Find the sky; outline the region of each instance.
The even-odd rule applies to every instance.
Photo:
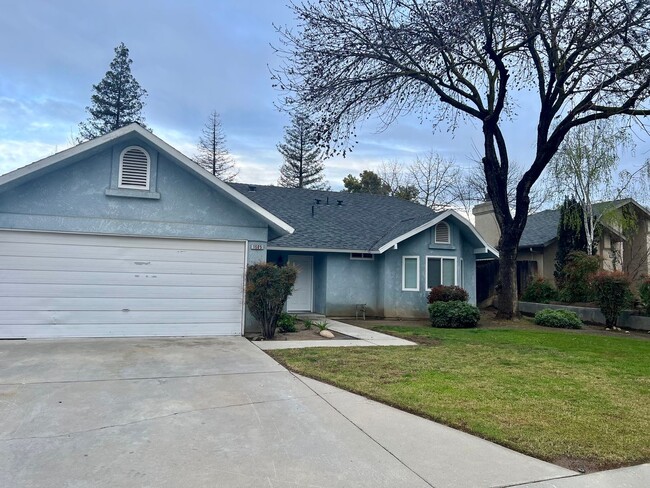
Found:
[[[102,79],[114,55],[114,48],[122,41],[129,48],[134,76],[148,93],[144,112],[147,124],[155,134],[188,156],[194,156],[199,135],[211,111],[216,110],[220,114],[228,148],[240,170],[238,181],[261,184],[275,184],[282,161],[276,147],[290,118],[275,107],[281,95],[272,85],[270,70],[280,64],[272,46],[279,43],[274,25],[296,26],[293,15],[284,0],[113,0],[106,2],[79,0],[21,0],[4,3],[0,26],[0,175],[69,147],[79,123],[87,118],[85,107],[89,105],[93,85]],[[382,132],[378,122],[371,120],[360,129],[358,146],[346,158],[335,157],[325,161],[326,177],[333,189],[341,189],[343,176],[377,168],[383,162],[396,161],[407,164],[417,156],[432,150],[464,167],[476,160],[481,143],[480,127],[463,121],[453,132],[444,124],[435,130],[430,121],[407,115]],[[523,95],[516,109],[519,116],[506,126],[512,160],[525,164],[532,160],[534,120],[521,115],[534,111],[534,97]],[[649,157],[650,144],[638,140],[636,153],[626,155],[625,164],[632,167]]]

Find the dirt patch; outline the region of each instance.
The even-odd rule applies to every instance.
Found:
[[[297,332],[283,332],[277,329],[274,338],[270,341],[295,341],[332,340],[355,340],[357,339],[328,329],[335,337],[331,339],[319,335],[320,329],[317,327],[313,326],[309,329],[306,329],[303,322],[299,321],[296,324]],[[266,340],[257,335],[253,336],[248,336],[249,339],[254,340]]]
[[[610,464],[587,459],[574,458],[563,456],[562,457],[554,458],[548,461],[571,470],[586,474],[623,467],[619,464]]]

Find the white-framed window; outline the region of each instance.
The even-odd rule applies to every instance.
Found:
[[[350,253],[350,260],[374,260],[374,255],[370,253]]]
[[[426,286],[428,290],[436,286],[443,285],[449,286],[452,285],[457,285],[457,280],[456,265],[457,257],[427,256],[426,259]]]
[[[464,262],[463,258],[460,258],[460,267],[459,271],[460,277],[460,287],[463,288],[464,288]]]
[[[439,244],[451,244],[450,228],[448,223],[444,222],[439,222],[441,223],[436,224],[434,228],[434,243]]]
[[[419,256],[402,256],[402,291],[419,291],[420,287],[419,278]]]
[[[150,180],[150,167],[151,167],[149,154],[142,148],[137,146],[131,146],[123,150],[120,156],[119,163],[119,172],[118,187],[123,188],[149,190]]]

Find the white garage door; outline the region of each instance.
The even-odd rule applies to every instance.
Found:
[[[6,231],[0,231],[0,338],[148,336],[240,335],[242,330],[245,242],[121,237]]]

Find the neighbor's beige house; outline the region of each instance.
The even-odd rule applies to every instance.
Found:
[[[635,280],[650,274],[650,212],[633,199],[625,199],[599,203],[594,206],[597,214],[604,214],[602,221],[603,230],[599,239],[597,253],[602,259],[604,270],[624,270]],[[561,211],[557,210],[546,210],[530,215],[519,245],[517,275],[518,287],[521,291],[533,276],[540,276],[554,281],[555,261],[557,250],[557,232]],[[475,226],[478,231],[490,245],[497,248],[500,232],[491,201],[474,206]],[[632,229],[623,233],[621,224],[624,214],[635,223]]]

